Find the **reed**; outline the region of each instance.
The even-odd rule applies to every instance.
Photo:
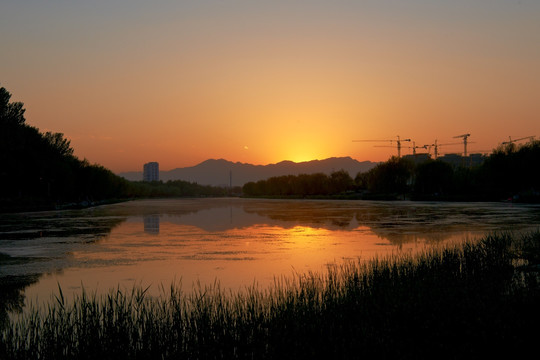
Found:
[[[35,308],[14,319],[1,332],[0,359],[214,359],[355,358],[368,357],[414,358],[431,357],[444,358],[483,357],[491,353],[516,355],[533,349],[540,332],[534,328],[540,319],[538,307],[540,296],[539,275],[540,231],[522,237],[506,234],[490,235],[478,241],[451,247],[432,249],[416,256],[397,256],[365,262],[347,262],[329,269],[324,273],[310,273],[278,278],[271,287],[262,289],[254,286],[235,293],[221,288],[218,282],[210,286],[195,285],[192,292],[185,293],[179,284],[173,284],[158,297],[149,296],[146,289],[135,287],[130,292],[117,289],[102,297],[84,292],[68,303],[59,287],[55,300],[45,308]]]

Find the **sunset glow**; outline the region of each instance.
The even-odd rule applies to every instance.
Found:
[[[32,0],[3,2],[0,14],[0,38],[2,48],[0,84],[13,94],[12,100],[25,102],[27,122],[43,131],[62,132],[69,138],[77,156],[107,167],[116,172],[140,170],[145,162],[158,161],[162,170],[195,165],[211,157],[258,164],[349,156],[359,160],[383,161],[396,154],[394,147],[374,147],[374,143],[354,143],[353,139],[396,139],[397,135],[412,139],[419,145],[456,142],[453,136],[470,133],[470,152],[488,152],[510,137],[540,136],[540,46],[540,2],[533,0],[520,1],[462,0],[434,3],[421,0],[397,1],[195,1],[59,1],[45,2]],[[443,152],[462,152],[460,145],[450,145]],[[412,153],[412,149],[404,148],[403,154]]]

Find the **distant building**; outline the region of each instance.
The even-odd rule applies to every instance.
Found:
[[[478,166],[483,164],[487,156],[483,155],[485,154],[478,153],[474,153],[469,155],[470,161],[470,165],[473,166]]]
[[[459,154],[447,154],[438,158],[438,160],[445,162],[457,167],[460,166],[470,167],[471,166],[477,166],[482,165],[486,158],[486,156],[482,154],[478,153],[474,153],[469,155],[468,157],[464,157]]]
[[[159,181],[159,166],[158,162],[150,162],[143,165],[143,181]]]
[[[410,161],[416,165],[418,165],[427,161],[431,159],[431,158],[430,154],[426,153],[417,153],[419,154],[409,155],[405,155],[401,157],[404,159],[406,159]]]
[[[442,161],[456,167],[461,166],[464,164],[464,160],[462,156],[459,154],[446,154],[438,157],[437,160]]]

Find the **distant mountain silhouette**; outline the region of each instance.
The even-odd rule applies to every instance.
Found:
[[[160,171],[160,180],[166,181],[171,180],[182,180],[191,182],[195,182],[202,185],[227,186],[230,184],[230,177],[232,174],[232,186],[241,186],[248,182],[262,180],[276,176],[288,175],[309,174],[320,172],[329,174],[334,171],[345,170],[354,178],[358,172],[364,172],[374,167],[376,163],[368,161],[360,162],[349,157],[334,157],[332,158],[297,163],[290,161],[283,161],[275,164],[261,165],[255,165],[237,162],[236,163],[222,159],[210,159],[192,167],[179,168],[168,171]],[[119,175],[131,181],[138,181],[142,180],[142,172],[128,172],[120,173]]]

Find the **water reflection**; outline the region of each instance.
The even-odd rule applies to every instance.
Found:
[[[156,214],[152,214],[154,215],[144,215],[144,232],[148,234],[152,234],[155,235],[159,234],[160,216]]]
[[[143,200],[82,210],[10,215],[0,215],[0,291],[8,295],[0,298],[0,302],[13,304],[2,308],[17,308],[24,288],[26,296],[49,295],[61,283],[66,293],[80,291],[81,286],[104,291],[122,284],[128,287],[133,283],[166,284],[180,278],[188,288],[193,281],[212,283],[217,277],[225,286],[236,287],[253,283],[268,284],[277,276],[295,271],[318,271],[328,264],[359,256],[367,259],[376,254],[398,251],[411,251],[432,244],[479,236],[487,232],[505,230],[521,231],[537,227],[540,217],[539,206],[513,206],[508,204],[472,203],[463,204],[351,201],[256,200],[254,199],[221,199]]]
[[[71,254],[78,248],[90,246],[96,243],[108,235],[113,229],[126,219],[111,217],[102,217],[92,211],[83,212],[79,211],[65,211],[63,212],[49,212],[18,214],[4,214],[0,216],[0,326],[6,321],[8,312],[18,312],[22,310],[25,300],[24,291],[28,286],[38,283],[42,275],[61,272],[63,268],[75,265]]]
[[[25,288],[35,283],[39,280],[39,275],[33,275],[29,276],[6,276],[0,278],[0,328],[6,324],[7,324],[9,313],[19,313],[23,310],[25,303],[25,297],[24,292]]]

